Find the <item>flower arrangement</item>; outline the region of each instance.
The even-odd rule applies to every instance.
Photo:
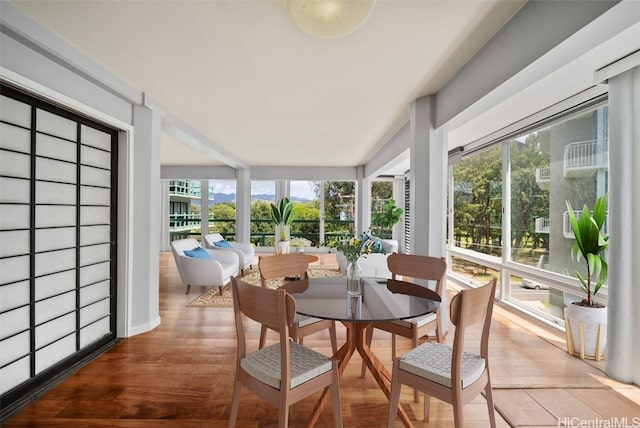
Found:
[[[361,255],[370,253],[371,249],[369,246],[363,245],[363,239],[355,237],[352,237],[347,239],[338,241],[333,244],[332,247],[339,251],[343,253],[348,262],[352,263],[357,261]]]
[[[310,247],[312,243],[311,242],[311,241],[305,238],[299,237],[295,237],[290,240],[290,246],[300,248]]]

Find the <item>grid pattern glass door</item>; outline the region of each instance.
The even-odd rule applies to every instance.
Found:
[[[56,375],[115,338],[115,169],[117,132],[2,85],[0,104],[0,391],[4,404]]]

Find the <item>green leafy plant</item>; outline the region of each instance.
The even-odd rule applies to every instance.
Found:
[[[286,197],[284,197],[275,204],[271,203],[271,217],[275,224],[280,226],[280,240],[284,240],[286,236],[285,226],[290,226],[294,218],[293,213],[293,203]]]
[[[374,213],[372,216],[372,225],[380,227],[386,229],[391,229],[402,218],[403,210],[395,205],[395,201],[392,199],[388,199],[385,203],[382,208],[381,212]]]
[[[576,215],[569,202],[566,202],[571,225],[576,241],[571,248],[571,258],[579,262],[584,257],[587,267],[586,278],[576,270],[577,277],[580,281],[582,290],[586,293],[586,298],[582,300],[581,305],[586,306],[596,306],[593,298],[606,280],[608,273],[608,266],[603,257],[603,253],[608,247],[608,236],[602,236],[602,228],[606,218],[608,193],[596,199],[592,212],[585,203],[579,219]]]

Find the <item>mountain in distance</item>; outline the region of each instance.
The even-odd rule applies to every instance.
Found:
[[[236,199],[236,193],[225,194],[227,193],[214,193],[214,203],[235,203]],[[272,203],[275,202],[275,195],[271,194],[254,194],[250,196],[252,201],[261,200]],[[290,200],[293,202],[306,202],[309,200],[307,199],[295,197],[291,197]]]

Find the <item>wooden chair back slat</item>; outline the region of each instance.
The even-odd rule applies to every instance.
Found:
[[[306,278],[308,269],[309,259],[305,253],[293,253],[287,254],[268,256],[264,256],[259,259],[259,268],[262,285],[266,287],[266,281],[269,280],[283,278],[289,276],[296,276],[300,278]]]
[[[396,279],[391,279],[387,281],[387,288],[394,293],[398,293],[416,296],[433,300],[439,302],[441,301],[441,297],[435,291],[423,286],[404,281],[394,280]]]
[[[392,273],[392,279],[399,275],[403,277],[403,279],[407,278],[440,281],[444,278],[447,266],[444,258],[439,258],[419,255],[401,254],[392,254],[387,259],[387,264],[389,269]]]
[[[472,289],[464,289],[453,297],[450,306],[450,318],[452,323],[457,327],[468,327],[485,321],[489,304],[489,300],[492,300],[495,293],[495,287],[496,279],[494,278],[484,286]]]
[[[272,290],[250,284],[234,277],[232,280],[232,286],[234,305],[234,309],[237,305],[237,311],[251,319],[279,332],[280,330],[280,323],[279,302],[284,296],[286,315],[286,325],[290,325],[294,321],[296,308],[294,299],[284,290]]]

